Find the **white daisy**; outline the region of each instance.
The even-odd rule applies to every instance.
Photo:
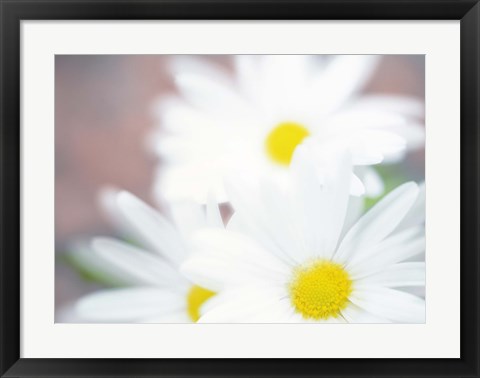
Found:
[[[423,105],[415,99],[397,96],[359,96],[360,91],[371,76],[379,57],[373,56],[350,55],[327,58],[323,56],[291,55],[254,56],[234,55],[235,81],[225,70],[199,58],[177,57],[173,62],[174,77],[182,98],[162,102],[158,109],[163,131],[158,134],[154,147],[161,157],[163,164],[159,169],[156,191],[161,199],[174,200],[187,198],[204,203],[208,192],[213,193],[218,201],[227,201],[223,181],[225,174],[235,170],[248,173],[255,171],[275,175],[280,185],[284,182],[286,169],[298,144],[315,143],[316,158],[321,162],[330,162],[332,150],[349,146],[354,166],[367,166],[400,158],[407,150],[421,146],[424,139],[424,130],[419,121],[423,115]],[[377,195],[383,188],[373,169],[360,175],[373,195]],[[353,178],[352,193],[363,194],[365,189],[360,180]]]
[[[206,227],[224,227],[218,207],[213,201],[209,201],[205,211],[198,205],[184,204],[173,207],[172,212],[176,227],[156,211],[128,192],[121,192],[114,195],[109,202],[110,213],[115,216],[115,221],[135,242],[139,242],[145,249],[122,241],[104,237],[92,239],[88,260],[90,265],[123,283],[124,287],[99,291],[81,298],[74,306],[74,318],[79,321],[116,323],[123,322],[148,323],[177,322],[192,322],[198,319],[200,306],[215,294],[210,291],[192,284],[178,269],[190,252],[190,237],[195,230]]]
[[[411,287],[423,288],[425,284],[425,263],[414,258],[423,254],[425,245],[423,224],[419,224],[424,218],[424,195],[415,183],[406,183],[387,195],[348,230],[343,229],[348,206],[351,163],[349,158],[342,158],[333,171],[318,175],[307,150],[302,146],[296,150],[291,166],[291,185],[289,190],[282,192],[262,181],[255,191],[242,185],[227,187],[235,212],[226,230],[201,230],[195,235],[197,251],[183,264],[182,271],[196,283],[219,293],[202,310],[201,322],[300,322],[355,323],[422,323],[425,319],[425,300],[407,292]]]

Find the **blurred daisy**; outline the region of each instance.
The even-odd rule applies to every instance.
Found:
[[[205,227],[223,227],[222,219],[216,204],[209,202],[205,212],[200,206],[178,205],[171,210],[175,220],[176,228],[161,215],[128,192],[121,192],[109,197],[110,213],[115,216],[116,223],[124,229],[132,239],[139,242],[145,249],[122,241],[109,238],[97,238],[92,241],[88,259],[92,267],[123,283],[126,287],[103,290],[86,296],[78,301],[74,308],[74,318],[80,321],[117,323],[122,322],[148,323],[177,322],[195,322],[199,317],[200,306],[215,294],[191,283],[180,273],[179,267],[189,254],[190,236],[194,230]]]
[[[391,96],[359,96],[360,91],[371,76],[377,64],[378,56],[345,55],[328,58],[324,56],[292,55],[252,56],[234,55],[235,81],[220,67],[197,58],[177,57],[173,62],[174,77],[182,98],[162,102],[158,108],[163,132],[159,133],[154,147],[162,159],[163,165],[159,168],[156,191],[160,198],[168,200],[186,199],[205,202],[207,193],[213,192],[218,201],[227,201],[223,181],[225,174],[234,170],[240,173],[262,172],[275,176],[279,185],[284,183],[287,169],[297,145],[312,142],[318,164],[330,164],[332,151],[348,146],[352,155],[352,161],[355,166],[367,166],[401,158],[407,150],[422,146],[424,138],[423,126],[418,121],[423,115],[422,103],[410,98]],[[354,194],[363,194],[365,189],[363,182],[368,184],[369,195],[378,195],[382,190],[382,182],[372,169],[361,171],[361,180],[353,176],[351,189]]]
[[[349,196],[350,159],[342,158],[334,171],[318,176],[310,158],[301,146],[296,152],[291,168],[292,186],[287,192],[279,193],[262,181],[258,191],[248,190],[243,186],[229,188],[235,212],[226,230],[201,230],[195,237],[198,250],[183,264],[182,271],[196,283],[219,293],[205,307],[200,322],[299,322],[344,323],[421,323],[425,321],[425,300],[403,288],[425,287],[425,261],[414,261],[416,256],[421,256],[425,249],[424,228],[417,219],[410,218],[410,211],[424,219],[422,193],[415,183],[406,183],[387,195],[349,229],[345,230],[344,223]]]

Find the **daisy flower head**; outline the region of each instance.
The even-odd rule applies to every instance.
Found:
[[[209,290],[193,284],[178,269],[190,253],[190,239],[195,230],[206,227],[214,228],[218,227],[223,228],[223,223],[217,204],[209,200],[205,209],[199,205],[188,203],[174,205],[171,212],[174,222],[168,220],[155,210],[128,192],[109,193],[108,200],[108,209],[115,222],[134,244],[121,240],[103,237],[93,239],[87,254],[84,249],[82,253],[92,268],[115,279],[122,286],[102,290],[83,297],[75,304],[73,312],[74,318],[84,322],[129,323],[181,323],[196,322],[200,315],[200,307],[215,294]]]
[[[412,289],[425,288],[425,264],[423,258],[425,244],[423,218],[424,193],[413,181],[402,185],[388,194],[349,228],[345,227],[346,214],[348,213],[351,157],[347,155],[337,160],[339,164],[320,174],[304,145],[296,150],[290,169],[290,185],[287,190],[280,191],[263,179],[259,185],[228,185],[227,189],[235,212],[225,230],[200,230],[195,235],[196,252],[182,265],[182,271],[194,282],[219,293],[205,307],[201,322],[252,322],[389,323],[422,323],[425,319],[425,301],[421,296],[412,294]]]
[[[172,64],[173,75],[181,97],[164,101],[157,107],[162,128],[153,144],[163,163],[158,172],[155,191],[160,198],[168,200],[191,199],[204,203],[208,193],[214,193],[216,199],[222,202],[228,200],[224,186],[224,177],[233,169],[246,173],[257,172],[272,175],[280,186],[285,183],[289,165],[296,147],[307,142],[315,145],[315,159],[320,162],[330,161],[332,153],[339,149],[349,148],[354,166],[368,166],[401,158],[407,150],[421,146],[424,138],[423,126],[419,120],[423,117],[423,105],[417,100],[399,96],[361,95],[361,91],[372,75],[380,57],[373,55],[318,56],[306,55],[233,55],[234,77],[225,69],[201,59],[183,56],[174,58]],[[366,190],[361,180],[353,179],[352,194],[362,195]],[[372,171],[367,171],[368,181],[375,181]],[[379,187],[377,177],[376,193]]]

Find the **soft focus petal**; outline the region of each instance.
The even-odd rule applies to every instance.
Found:
[[[309,255],[305,256],[304,260],[309,257],[316,257],[329,258],[336,248],[343,226],[346,214],[352,176],[351,172],[352,168],[350,156],[346,154],[337,155],[336,163],[328,166],[318,167],[307,146],[299,146],[296,151],[291,164],[292,182],[298,209],[296,218],[299,223],[299,231],[304,234],[305,248]]]
[[[186,282],[174,268],[154,254],[145,251],[133,246],[117,240],[106,238],[95,238],[92,243],[92,247],[104,261],[104,265],[109,265],[116,268],[124,274],[131,277],[144,284],[169,287],[180,289],[185,288]]]
[[[424,300],[416,296],[392,289],[384,288],[375,288],[362,288],[362,290],[356,291],[351,297],[351,301],[359,307],[377,316],[384,317],[395,322],[404,323],[424,323],[426,309]]]
[[[198,285],[214,291],[218,291],[226,286],[238,284],[247,280],[259,282],[266,280],[272,280],[276,282],[282,282],[289,268],[274,256],[265,251],[251,239],[243,235],[234,232],[217,229],[205,229],[197,233],[194,238],[194,245],[197,252],[182,265],[182,272]]]
[[[134,322],[141,318],[146,318],[177,311],[185,306],[183,297],[171,291],[165,289],[149,288],[128,288],[124,289],[107,290],[88,295],[77,302],[76,307],[76,311],[79,317],[89,322]]]
[[[425,262],[406,262],[393,265],[382,270],[374,274],[362,278],[357,281],[359,285],[371,285],[373,284],[388,287],[425,286]]]
[[[311,97],[315,102],[318,111],[322,114],[326,114],[335,111],[350,98],[363,88],[370,78],[379,60],[379,56],[371,55],[343,55],[335,57],[331,60],[323,72],[312,81]]]
[[[405,216],[412,206],[416,199],[419,191],[416,183],[406,183],[393,191],[386,196],[380,201],[353,226],[342,241],[334,257],[339,261],[345,261],[356,250],[362,249],[366,245],[374,245],[389,235],[398,225]]]

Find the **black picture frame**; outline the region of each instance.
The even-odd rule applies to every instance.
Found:
[[[478,241],[479,129],[480,5],[474,0],[254,0],[147,0],[99,1],[77,0],[73,1],[45,0],[0,0],[1,24],[1,101],[0,105],[1,197],[1,296],[0,300],[1,336],[0,377],[193,377],[354,377],[358,376],[379,377],[479,377],[479,257]],[[21,164],[20,67],[20,24],[22,20],[80,20],[93,20],[210,19],[235,20],[239,19],[326,20],[330,19],[359,20],[460,20],[461,24],[461,358],[457,359],[32,359],[20,358],[20,314],[21,182],[20,168]],[[437,342],[443,342],[439,334]]]

